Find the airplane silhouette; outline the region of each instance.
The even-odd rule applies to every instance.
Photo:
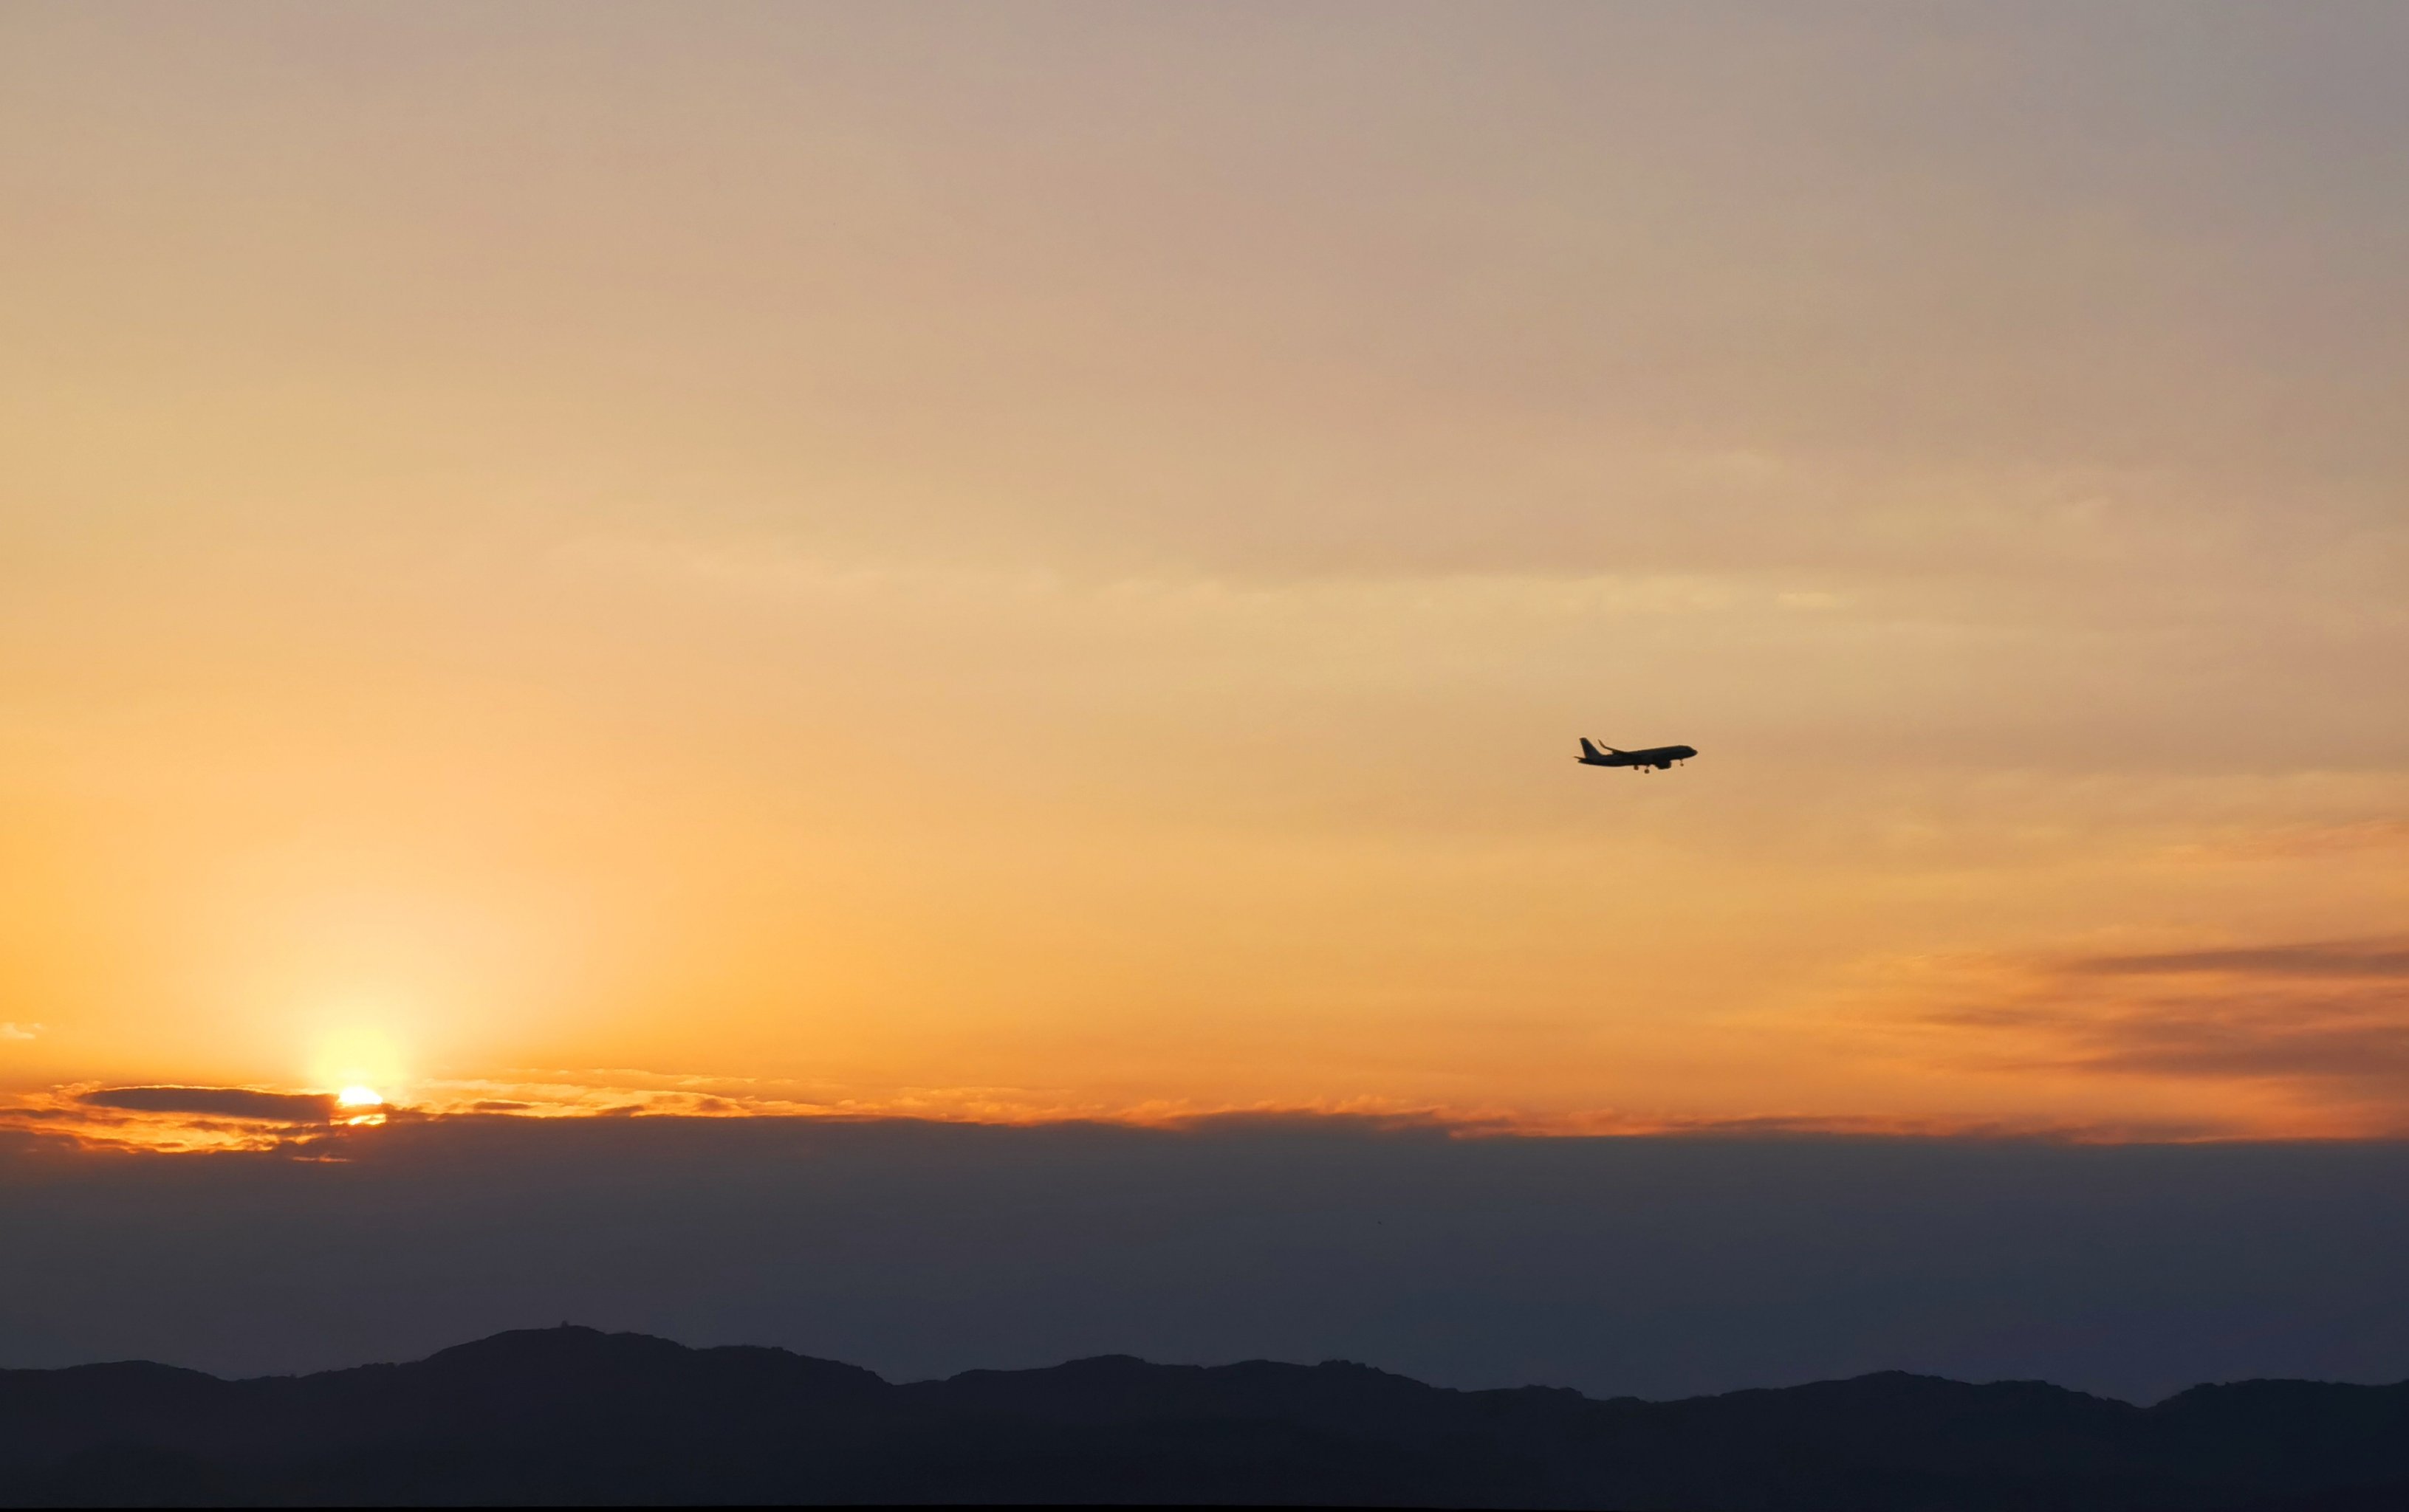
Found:
[[[1578,759],[1580,764],[1611,767],[1666,770],[1698,754],[1695,748],[1684,744],[1625,752],[1609,746],[1602,748],[1582,737],[1580,742],[1582,754]]]

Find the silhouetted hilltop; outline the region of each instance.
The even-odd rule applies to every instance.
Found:
[[[1128,1502],[1602,1507],[1641,1512],[2004,1512],[2027,1508],[2360,1512],[2409,1506],[2409,1384],[2376,1388],[2270,1380],[2197,1388],[2148,1409],[2037,1383],[1970,1384],[1897,1374],[1676,1402],[1599,1401],[1554,1388],[1457,1392],[1351,1363],[1164,1366],[1118,1356],[895,1386],[862,1369],[764,1347],[687,1348],[660,1339],[569,1327],[503,1333],[406,1364],[236,1381],[145,1362],[0,1373],[0,1503],[14,1505]]]

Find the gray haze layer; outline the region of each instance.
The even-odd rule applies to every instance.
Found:
[[[1349,1358],[1451,1386],[1558,1383],[1598,1394],[1679,1395],[1900,1368],[1968,1378],[2035,1377],[2142,1401],[2197,1381],[2269,1375],[2373,1381],[2409,1377],[2409,1322],[2398,1281],[2409,1269],[2409,1145],[2387,1145],[2126,1146],[1847,1139],[1465,1139],[1341,1119],[1222,1122],[1180,1133],[1104,1127],[658,1119],[455,1119],[377,1130],[339,1162],[275,1157],[102,1157],[19,1143],[0,1155],[0,1366],[46,1366],[137,1356],[241,1375],[409,1358],[495,1330],[570,1320],[702,1343],[763,1342],[867,1365],[895,1379],[1120,1351],[1168,1361]]]

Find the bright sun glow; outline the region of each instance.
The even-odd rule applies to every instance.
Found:
[[[392,1096],[407,1096],[411,1078],[397,1037],[378,1019],[394,1017],[390,1004],[366,1005],[354,1001],[332,1005],[312,1041],[310,1056],[295,1068],[301,1085],[338,1087],[337,1104],[344,1109],[371,1108],[387,1102]],[[388,1011],[374,1013],[377,1006]]]

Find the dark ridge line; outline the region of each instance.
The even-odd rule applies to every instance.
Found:
[[[1354,1362],[1162,1365],[1118,1354],[895,1384],[859,1367],[760,1346],[708,1346],[566,1325],[498,1333],[413,1361],[233,1379],[144,1361],[0,1372],[0,1505],[1067,1503],[1580,1507],[1650,1512],[2358,1512],[2409,1507],[2409,1388],[2269,1379],[2196,1386],[2147,1407],[2029,1380],[1973,1384],[1899,1372],[1666,1401],[1593,1398],[1562,1387],[1451,1390]]]

